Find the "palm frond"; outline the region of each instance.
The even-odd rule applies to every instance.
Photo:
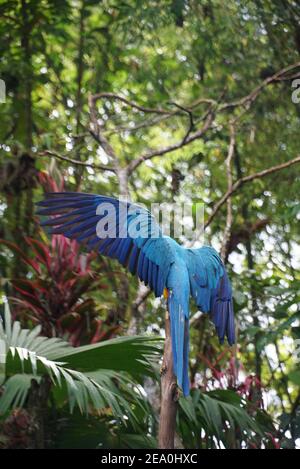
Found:
[[[54,394],[63,406],[68,400],[71,412],[76,405],[82,413],[88,413],[91,408],[100,409],[109,407],[114,415],[123,421],[133,416],[131,404],[142,405],[137,386],[132,380],[128,373],[135,369],[131,375],[153,373],[150,361],[158,353],[157,343],[152,344],[149,338],[131,338],[117,339],[99,344],[91,345],[75,349],[59,338],[50,338],[39,336],[41,328],[37,327],[30,331],[22,328],[19,322],[12,322],[8,305],[5,304],[4,324],[0,324],[0,340],[4,345],[5,371],[4,391],[0,398],[0,409],[3,414],[9,407],[15,407],[25,402],[32,378],[38,380],[44,375],[48,375],[52,382]],[[127,399],[128,395],[121,390],[131,388],[131,401]],[[129,353],[125,361],[120,354],[126,352],[128,344]]]
[[[154,375],[154,363],[157,363],[161,355],[161,347],[162,341],[160,337],[138,336],[122,337],[101,342],[91,345],[83,346],[62,351],[58,350],[52,357],[60,361],[66,362],[71,366],[81,371],[90,372],[100,369],[106,369],[129,372],[134,377],[145,375]]]
[[[195,448],[201,447],[203,435],[201,435],[201,428],[205,434],[206,442],[211,448],[222,447],[230,448],[232,442],[236,442],[237,438],[241,441],[250,441],[257,436],[264,436],[264,429],[257,423],[257,419],[248,414],[245,400],[233,391],[227,390],[217,390],[206,393],[202,393],[198,390],[194,390],[189,398],[180,400],[180,413],[181,417],[179,426],[184,439],[187,439],[190,445]]]
[[[35,376],[28,374],[17,374],[10,377],[6,380],[3,393],[0,399],[0,414],[5,414],[9,409],[23,406],[25,402],[31,385],[31,381]]]

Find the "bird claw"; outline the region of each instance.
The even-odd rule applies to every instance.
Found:
[[[167,371],[167,366],[163,363],[161,367],[160,368],[160,374],[161,376],[165,374]]]
[[[180,398],[181,394],[181,390],[179,389],[177,385],[176,384],[176,388],[174,392],[173,399],[174,402],[178,402]]]

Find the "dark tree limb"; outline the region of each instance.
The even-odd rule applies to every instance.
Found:
[[[173,360],[169,311],[166,312],[165,327],[165,335],[166,333],[162,366],[161,371],[161,404],[159,428],[158,443],[160,449],[174,449],[174,444],[176,424],[176,418],[178,402],[178,395],[177,380],[173,370]]]

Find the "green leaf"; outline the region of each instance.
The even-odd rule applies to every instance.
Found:
[[[154,337],[144,336],[135,336],[131,337],[122,337],[105,341],[95,344],[70,349],[63,353],[58,353],[51,356],[60,361],[67,362],[69,366],[85,372],[94,371],[98,369],[107,369],[125,371],[135,376],[145,374],[154,376],[153,361],[158,359],[161,355],[161,345],[162,339]]]
[[[296,370],[298,371],[293,371],[288,374],[288,376],[289,380],[293,382],[295,384],[299,386],[300,386],[300,371]]]
[[[28,374],[16,374],[10,377],[5,383],[5,385],[3,388],[3,393],[0,398],[0,415],[6,413],[9,409],[17,407],[22,407],[24,404],[29,390],[31,385],[31,381],[35,376]]]

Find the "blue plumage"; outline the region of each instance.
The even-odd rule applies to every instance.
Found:
[[[221,343],[226,338],[231,346],[235,340],[234,318],[231,286],[224,266],[218,254],[213,248],[206,246],[199,249],[184,249],[175,240],[163,235],[153,216],[145,209],[137,205],[105,196],[69,192],[65,193],[49,193],[43,201],[37,204],[41,207],[38,214],[49,217],[41,226],[49,226],[51,234],[59,233],[85,244],[88,249],[95,249],[100,253],[116,259],[132,273],[137,275],[143,282],[151,288],[158,297],[162,295],[164,288],[168,289],[168,310],[170,315],[174,371],[177,377],[178,384],[182,389],[185,396],[189,394],[188,361],[189,349],[189,300],[192,295],[200,311],[210,314]],[[113,213],[108,214],[107,206],[114,207]],[[98,228],[103,228],[105,235],[99,235]],[[133,237],[134,228],[139,233]]]

